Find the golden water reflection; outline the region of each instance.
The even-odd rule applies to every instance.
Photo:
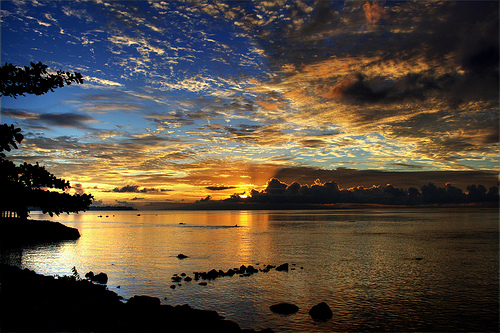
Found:
[[[303,331],[402,330],[412,326],[414,330],[427,330],[434,327],[444,329],[451,319],[460,320],[459,314],[473,303],[477,317],[494,318],[498,303],[498,272],[498,218],[496,213],[416,211],[353,211],[215,211],[103,212],[64,216],[54,219],[79,229],[82,236],[78,241],[45,248],[22,250],[22,264],[44,273],[71,274],[71,267],[76,266],[81,274],[89,271],[109,273],[109,288],[126,297],[141,294],[156,296],[171,304],[188,303],[196,307],[216,310],[244,327],[259,329],[267,327],[287,331],[292,327],[302,327]],[[203,288],[192,282],[172,290],[170,277],[176,273],[227,269],[251,264],[261,268],[263,264],[278,264],[289,262],[292,269],[287,273],[273,271],[248,278],[220,278]],[[312,325],[306,310],[290,317],[276,318],[269,311],[269,305],[284,301],[298,304],[301,309],[308,309],[321,301],[326,301],[334,311],[334,318],[330,322]],[[176,257],[180,252],[190,257],[182,261]],[[434,312],[440,312],[437,319]]]

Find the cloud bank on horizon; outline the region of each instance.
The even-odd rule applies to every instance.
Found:
[[[209,195],[221,199],[232,193],[263,189],[267,181],[283,170],[309,170],[311,175],[337,169],[349,169],[405,172],[410,180],[418,172],[487,172],[490,178],[498,180],[499,132],[499,4],[495,1],[403,1],[200,1],[12,1],[1,2],[2,34],[1,61],[23,66],[39,60],[54,70],[60,69],[80,72],[86,81],[83,85],[67,87],[43,96],[30,96],[16,99],[2,98],[1,121],[21,127],[26,138],[20,150],[9,156],[16,161],[39,161],[58,176],[71,180],[104,201],[140,201],[195,200]],[[381,185],[376,178],[363,178],[364,186]],[[297,172],[298,181],[311,178]]]

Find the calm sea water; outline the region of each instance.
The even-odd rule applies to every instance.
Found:
[[[51,218],[81,231],[80,240],[1,252],[2,260],[48,275],[71,275],[73,265],[82,276],[88,271],[105,272],[109,275],[108,287],[126,299],[134,295],[148,295],[160,297],[165,305],[188,304],[195,308],[215,310],[244,328],[262,329],[269,327],[278,332],[383,331],[499,331],[499,215],[496,209],[386,209],[382,210],[280,211],[176,211],[92,212]],[[193,278],[193,271],[224,270],[250,264],[261,268],[267,264],[277,265],[289,262],[291,270],[287,272],[258,273],[248,277],[221,277],[202,286],[193,280],[171,290],[173,274],[185,273]],[[308,314],[310,307],[323,301],[330,305],[334,318],[325,322],[315,322]],[[281,302],[290,302],[299,306],[299,313],[287,316],[272,313],[268,306]],[[51,219],[34,211],[32,219]],[[180,252],[190,257],[182,261],[176,257]]]

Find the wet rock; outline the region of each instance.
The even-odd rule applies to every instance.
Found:
[[[253,274],[258,272],[258,269],[255,268],[251,265],[249,265],[246,269],[246,273],[249,274]]]
[[[227,276],[232,276],[236,273],[233,269],[229,269],[225,274]]]
[[[106,273],[101,272],[94,277],[94,281],[99,283],[106,284],[108,280],[108,277]]]
[[[257,331],[246,329],[242,331],[236,323],[232,324],[214,311],[200,310],[185,306],[158,305],[158,298],[141,296],[131,299],[125,304],[121,301],[121,297],[104,286],[92,283],[87,280],[80,281],[69,277],[58,278],[41,276],[31,271],[0,264],[0,283],[2,287],[2,293],[0,301],[1,323],[2,332],[164,332],[242,332],[249,333]],[[261,332],[272,332],[270,329]]]
[[[198,283],[199,285],[206,286],[207,284],[207,282],[202,282]]]
[[[246,271],[246,267],[245,265],[241,265],[238,271],[239,274],[244,274]]]
[[[309,315],[315,320],[325,321],[332,318],[333,314],[330,308],[325,302],[322,302],[312,307],[309,312]]]
[[[285,263],[277,267],[276,268],[277,271],[288,271],[289,269],[289,264],[287,263]]]
[[[187,282],[192,281],[192,278],[188,276],[183,280]]]
[[[173,282],[178,282],[182,281],[182,278],[179,276],[173,276],[172,279]]]
[[[181,253],[182,254],[178,254],[177,257],[179,259],[184,259],[189,257],[185,255]]]
[[[299,310],[298,306],[295,305],[290,303],[281,303],[277,304],[270,306],[270,310],[275,313],[286,315],[294,314],[295,313]]]
[[[218,271],[217,271],[214,269],[210,270],[206,275],[207,275],[206,278],[209,279],[216,279],[219,275]]]
[[[266,273],[270,271],[272,269],[276,267],[277,266],[270,265],[268,265],[263,268],[265,269],[260,270],[265,273]]]
[[[171,285],[170,288],[175,289],[176,287],[176,285]]]
[[[108,278],[107,274],[102,272],[96,275],[91,271],[87,273],[86,272],[85,276],[88,280],[102,284],[106,284],[108,280]]]
[[[181,273],[181,276],[185,277],[186,275],[186,273]]]

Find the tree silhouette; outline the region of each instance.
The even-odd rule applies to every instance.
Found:
[[[6,124],[0,125],[0,157],[5,157],[5,154],[1,152],[4,150],[11,152],[11,146],[16,149],[18,148],[17,145],[19,143],[24,139],[24,136],[20,133],[22,129],[18,128],[14,128],[14,124],[9,126]]]
[[[69,182],[56,177],[37,163],[35,165],[26,163],[17,166],[7,159],[3,151],[10,152],[12,148],[17,149],[24,138],[20,128],[16,128],[12,125],[2,124],[0,128],[0,208],[1,216],[15,216],[26,219],[31,208],[38,208],[51,216],[66,212],[66,213],[83,211],[89,208],[92,202],[93,196],[89,194],[77,194],[71,195],[67,192],[71,187]],[[83,81],[81,74],[58,71],[54,74],[47,74],[47,66],[40,63],[31,63],[31,68],[27,67],[21,68],[8,63],[0,68],[0,96],[9,96],[15,98],[19,95],[30,94],[40,95],[59,87],[75,82],[80,85]],[[59,192],[48,189],[53,189],[63,191]]]
[[[66,85],[70,85],[74,82],[78,84],[83,84],[83,79],[81,73],[72,73],[59,70],[54,74],[48,73],[47,68],[49,67],[40,62],[36,63],[31,62],[30,66],[18,67],[12,64],[6,64],[0,68],[0,96],[8,96],[16,98],[18,95],[24,96],[28,94],[42,95],[56,88]]]

